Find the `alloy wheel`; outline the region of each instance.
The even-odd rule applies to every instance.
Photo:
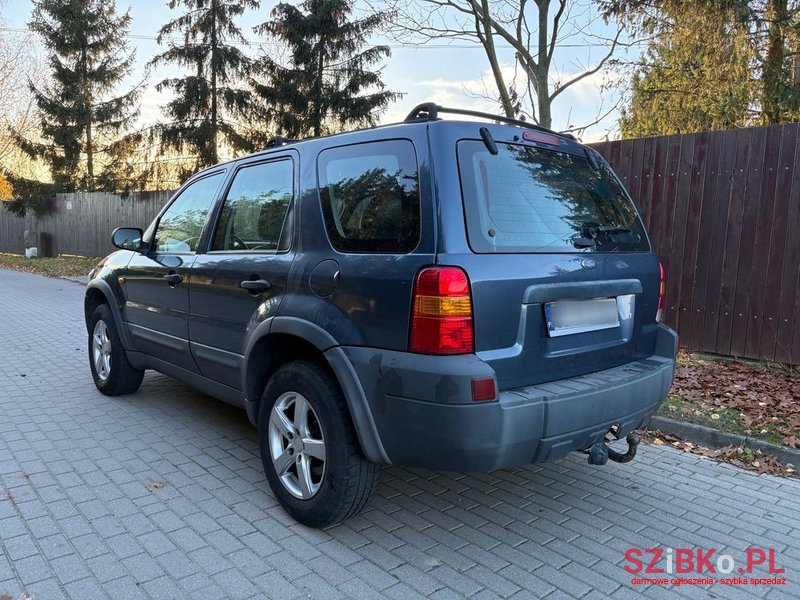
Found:
[[[98,320],[95,325],[92,337],[92,356],[93,362],[98,379],[104,382],[109,378],[111,367],[111,357],[112,345],[107,325],[103,320]]]
[[[305,500],[312,498],[319,491],[325,472],[326,449],[321,426],[316,413],[306,398],[297,392],[286,392],[277,399],[271,411],[269,425],[269,442],[270,454],[275,471],[283,485],[293,496]]]

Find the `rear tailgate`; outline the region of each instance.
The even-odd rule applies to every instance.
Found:
[[[472,285],[476,353],[496,370],[500,390],[560,380],[606,369],[652,355],[654,351],[660,270],[634,205],[615,175],[597,154],[570,140],[547,134],[539,136],[506,126],[489,126],[491,141],[464,135],[467,125],[462,123],[459,132],[443,125],[444,135],[432,137],[433,144],[450,145],[450,157],[455,152],[455,163],[439,162],[439,176],[458,186],[460,198],[439,192],[444,223],[438,263],[458,265],[466,270]],[[462,211],[453,210],[452,202],[460,202]],[[454,233],[459,224],[464,235]]]
[[[559,255],[476,255],[446,258],[464,266],[472,283],[476,348],[478,355],[495,369],[500,390],[560,380],[613,367],[649,356],[653,353],[656,336],[655,316],[657,308],[659,277],[658,263],[654,255],[648,254],[594,255],[590,264],[581,256]],[[561,335],[553,335],[547,316],[550,303],[566,302],[569,309],[576,301],[584,302],[599,298],[614,299],[617,310],[617,324],[596,323]]]

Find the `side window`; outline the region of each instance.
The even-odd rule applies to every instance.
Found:
[[[157,253],[186,253],[195,251],[210,208],[216,192],[224,177],[224,173],[219,173],[214,175],[201,179],[185,188],[162,216],[158,224],[155,235]]]
[[[318,161],[318,174],[322,207],[328,233],[334,248],[344,252],[370,252],[407,253],[417,246],[420,234],[420,206],[417,162],[413,144],[406,140],[391,140],[334,148],[321,152]]]
[[[282,241],[282,235],[293,192],[293,162],[286,159],[243,167],[237,171],[225,199],[215,232],[212,250],[280,250],[288,248],[288,240]]]

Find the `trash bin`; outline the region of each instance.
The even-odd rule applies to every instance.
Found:
[[[38,245],[39,239],[38,232],[31,230],[24,230],[24,245],[25,247],[24,254],[26,258],[34,258],[38,257]]]

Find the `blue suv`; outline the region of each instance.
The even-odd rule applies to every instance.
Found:
[[[115,251],[92,271],[85,298],[90,366],[97,389],[108,395],[133,393],[147,369],[158,370],[243,409],[258,431],[263,466],[274,494],[291,515],[310,526],[324,526],[355,514],[365,506],[376,486],[379,465],[394,464],[456,471],[489,470],[556,459],[574,450],[586,451],[592,464],[632,459],[638,441],[632,431],[646,424],[667,394],[673,379],[677,334],[660,322],[664,296],[664,276],[630,196],[601,155],[570,137],[511,119],[426,104],[416,107],[403,123],[302,141],[275,138],[264,151],[207,169],[188,179],[146,230],[123,228],[113,232]],[[623,455],[604,442],[626,435],[631,448]],[[483,121],[442,120],[442,113],[464,114]]]

